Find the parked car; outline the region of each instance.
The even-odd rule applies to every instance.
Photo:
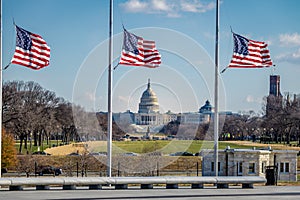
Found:
[[[75,152],[71,152],[73,153],[68,154],[68,156],[80,156],[80,154]]]
[[[36,172],[36,174],[39,174],[37,175],[42,176],[46,174],[51,174],[57,176],[61,174],[62,174],[62,169],[60,168],[49,166],[42,166],[38,168]]]
[[[1,175],[8,172],[6,168],[1,168]]]
[[[144,155],[151,156],[162,156],[163,155],[162,152],[156,151],[148,153],[147,153]]]
[[[124,153],[123,156],[137,156],[139,155],[133,152],[126,152],[128,153]]]
[[[176,153],[171,153],[170,156],[193,156],[193,154],[189,152],[174,152]]]
[[[90,153],[89,154],[89,155],[94,156],[107,156],[107,153],[105,152],[92,152]]]
[[[50,154],[49,154],[43,151],[35,151],[37,152],[33,152],[32,155],[52,155]]]
[[[200,156],[200,152],[198,152],[193,155],[195,156]]]

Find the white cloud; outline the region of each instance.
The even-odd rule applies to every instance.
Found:
[[[292,33],[294,34],[280,34],[279,39],[281,45],[284,46],[300,46],[300,34],[296,33]]]
[[[181,1],[181,10],[187,12],[203,13],[213,9],[215,8],[215,3],[213,2],[207,3],[209,4],[204,4],[199,1],[195,0],[193,1],[189,1],[183,0],[185,1]]]
[[[300,62],[300,47],[298,50],[294,52],[284,53],[281,54],[277,56],[276,56],[275,60],[279,62],[284,61],[292,63],[296,63],[299,64]]]
[[[88,101],[95,102],[96,100],[96,98],[95,93],[91,92],[87,92],[85,93],[85,97]]]
[[[299,33],[295,33],[289,34],[290,33],[286,33],[284,34],[280,34],[279,37],[279,43],[281,47],[281,51],[284,52],[276,56],[274,60],[277,62],[286,62],[299,64],[300,62],[300,35]],[[284,47],[286,48],[288,49],[284,49]]]
[[[129,99],[129,97],[127,96],[123,96],[119,95],[118,97],[118,101],[126,103],[128,103]]]
[[[126,10],[124,11],[131,12],[145,12],[146,9],[147,11],[148,4],[147,2],[143,2],[139,0],[130,0],[126,2],[121,4],[121,6]]]
[[[167,4],[169,3],[166,2],[166,0],[152,0],[152,5],[154,10],[163,11],[169,11],[171,10],[171,6]]]
[[[197,12],[197,7],[193,4],[191,4],[187,2],[182,2],[181,5],[182,10],[188,12]]]
[[[167,0],[133,0],[129,0],[124,3],[119,4],[126,12],[137,13],[157,14],[158,13],[166,15],[168,17],[180,17],[182,12],[204,13],[205,12],[209,11],[215,8],[215,3],[213,2],[208,3],[204,4],[199,0],[183,0],[179,1]]]
[[[255,98],[255,97],[251,95],[247,95],[246,100],[247,103],[262,103],[262,102],[261,98]]]
[[[246,98],[246,102],[254,102],[254,97],[250,95],[249,94]]]

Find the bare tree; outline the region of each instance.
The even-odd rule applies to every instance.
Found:
[[[51,135],[57,128],[62,120],[58,120],[58,116],[66,120],[67,113],[62,111],[63,115],[57,115],[59,110],[65,102],[62,98],[57,98],[55,93],[44,89],[37,83],[33,82],[14,81],[3,84],[3,121],[4,127],[11,131],[20,141],[19,153],[21,153],[24,144],[25,149],[28,149],[27,144],[28,138],[30,141],[30,148],[32,144],[31,142],[33,139],[33,146],[43,146],[43,140],[49,140]]]
[[[291,140],[298,140],[298,145],[300,145],[299,127],[300,119],[300,106],[299,99],[294,96],[294,100],[290,100],[290,95],[288,92],[285,97],[283,97],[282,105],[278,106],[278,101],[273,102],[272,99],[268,99],[268,103],[267,112],[265,117],[263,127],[266,128],[267,132],[277,144],[283,142],[289,145]],[[273,103],[276,105],[272,108]]]

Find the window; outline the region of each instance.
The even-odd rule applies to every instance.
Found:
[[[249,163],[249,173],[255,173],[255,163]]]
[[[280,172],[283,173],[284,171],[284,163],[280,163]]]
[[[288,173],[289,171],[289,167],[290,169],[289,164],[290,163],[280,163],[280,172],[283,173]]]
[[[289,170],[289,163],[285,163],[285,172],[287,172],[288,174]]]
[[[238,174],[242,174],[243,172],[243,163],[242,162],[238,162]]]
[[[265,173],[266,162],[262,162],[262,164],[261,173]]]
[[[211,162],[211,170],[212,172],[216,170],[215,169],[214,162]],[[218,162],[218,172],[220,172],[220,162]]]
[[[212,172],[215,171],[214,166],[214,162],[211,162],[211,170]]]

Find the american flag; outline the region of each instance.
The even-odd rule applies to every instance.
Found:
[[[125,65],[136,66],[142,66],[150,68],[154,68],[158,67],[161,63],[161,56],[156,48],[155,41],[144,40],[143,38],[135,35],[131,33],[124,29],[124,38],[122,52],[119,64]]]
[[[14,55],[11,61],[11,63],[25,66],[35,70],[38,70],[49,65],[50,57],[50,48],[42,37],[36,34],[34,34],[21,28],[17,26],[16,27],[16,31],[17,35],[16,40],[16,47]]]
[[[257,41],[251,40],[237,34],[233,33],[234,43],[234,50],[233,54],[232,59],[228,67],[235,68],[257,68],[268,67],[272,66],[272,62],[269,51],[267,48],[267,44],[264,42]]]

